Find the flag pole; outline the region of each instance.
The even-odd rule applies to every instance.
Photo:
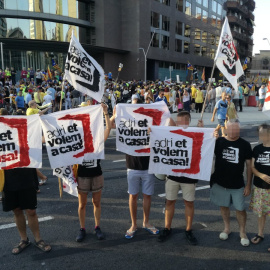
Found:
[[[208,85],[206,94],[202,110],[201,115],[200,121],[202,121],[205,108],[206,104],[206,100],[208,96],[208,93],[212,84],[212,80],[214,72],[216,65],[216,61],[214,61],[214,64],[212,69],[210,81]]]
[[[59,191],[60,198],[62,198],[63,193],[62,180],[60,177],[58,177]],[[60,94],[60,107],[59,109],[61,112],[62,108],[62,93],[64,89],[64,83],[65,75],[62,80],[62,88]]]

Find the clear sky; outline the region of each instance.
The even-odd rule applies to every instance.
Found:
[[[253,54],[257,53],[261,50],[270,50],[270,45],[267,41],[262,39],[267,37],[270,43],[270,29],[269,25],[270,9],[270,0],[255,0],[256,6],[254,13],[255,17],[255,24],[253,38],[254,39]]]

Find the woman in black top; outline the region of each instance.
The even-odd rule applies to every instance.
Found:
[[[262,143],[253,148],[252,171],[254,175],[254,179],[253,182],[254,186],[253,190],[250,204],[250,208],[254,213],[258,214],[258,234],[250,240],[254,244],[258,244],[265,238],[263,233],[267,214],[270,217],[270,125],[264,124],[259,127],[259,138]],[[268,250],[270,253],[270,248]]]
[[[101,205],[101,194],[103,186],[104,180],[100,164],[100,160],[84,160],[82,165],[78,165],[78,199],[79,203],[78,212],[80,224],[80,230],[78,236],[76,237],[76,241],[79,242],[83,241],[86,235],[85,226],[85,218],[86,212],[87,198],[88,192],[92,192],[92,201],[94,210],[95,226],[95,234],[99,240],[104,239],[104,235],[101,231],[100,227]],[[105,142],[110,133],[110,121],[108,112],[108,108],[106,104],[102,103],[103,110],[106,123],[106,128],[104,131],[104,140]],[[92,99],[88,99],[85,103],[84,101],[81,106],[85,106],[92,105]]]

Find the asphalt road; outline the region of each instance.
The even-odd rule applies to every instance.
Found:
[[[194,226],[194,233],[198,240],[198,246],[190,246],[185,238],[184,204],[180,193],[176,206],[175,216],[173,222],[173,234],[169,240],[163,243],[157,242],[157,236],[150,235],[141,228],[133,240],[126,240],[124,236],[125,232],[130,226],[126,174],[125,158],[124,154],[115,151],[115,137],[110,137],[106,143],[106,160],[102,161],[105,183],[102,201],[102,215],[101,228],[106,234],[106,240],[98,241],[93,234],[94,224],[90,194],[87,209],[86,229],[88,234],[86,240],[78,244],[75,239],[79,229],[79,223],[77,213],[77,198],[65,193],[60,200],[59,195],[57,178],[53,176],[45,151],[43,158],[43,171],[49,178],[47,185],[41,187],[41,192],[38,196],[38,218],[49,217],[53,218],[39,223],[42,238],[52,245],[53,250],[49,254],[44,254],[33,245],[29,247],[22,253],[15,256],[11,254],[12,247],[19,242],[19,236],[16,228],[3,228],[3,226],[14,222],[12,213],[0,212],[0,270],[17,269],[151,269],[237,269],[241,270],[252,269],[270,269],[270,254],[266,252],[270,245],[268,224],[265,229],[265,242],[247,247],[241,247],[235,212],[232,211],[231,223],[232,233],[227,241],[221,241],[218,237],[223,228],[223,222],[218,208],[209,202],[209,188],[196,191]],[[151,223],[161,229],[164,225],[164,216],[163,211],[165,199],[157,195],[164,193],[164,182],[157,180],[155,186],[155,194],[152,198]],[[247,231],[249,239],[257,233],[257,216],[248,210]],[[258,141],[255,126],[250,126],[243,129],[242,136],[253,143]],[[138,226],[142,226],[142,196],[140,196],[138,206]],[[199,181],[198,186],[206,186],[209,182]],[[29,238],[33,243],[33,236],[29,230]],[[248,208],[250,197],[245,200]]]

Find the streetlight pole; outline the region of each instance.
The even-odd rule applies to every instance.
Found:
[[[268,39],[269,38],[263,38],[263,40],[267,40],[267,41],[270,46],[270,43]]]
[[[144,80],[146,83],[147,78],[146,80],[147,76],[147,55],[150,48],[150,46],[152,42],[154,35],[157,32],[155,31],[160,29],[159,28],[155,28],[150,41],[147,49],[145,53],[145,51],[143,47],[142,49],[140,46],[139,50],[142,50],[144,55]]]
[[[1,50],[1,56],[2,68],[3,72],[4,70],[4,64],[3,51],[3,44],[4,43],[0,42]]]

